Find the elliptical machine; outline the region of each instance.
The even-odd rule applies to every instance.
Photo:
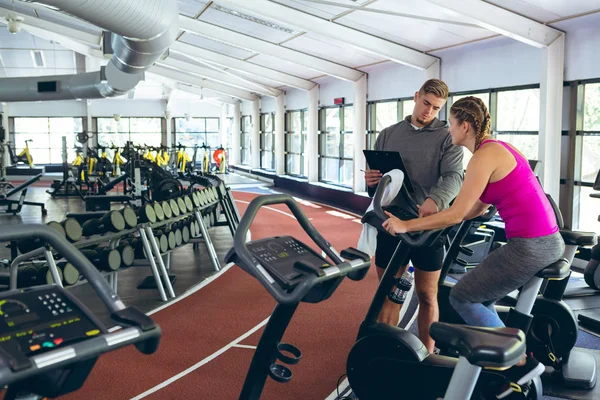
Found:
[[[397,235],[402,238],[385,271],[368,312],[359,329],[357,341],[350,351],[347,361],[347,374],[350,385],[358,398],[364,400],[396,398],[399,392],[406,398],[435,399],[447,395],[446,399],[493,398],[507,382],[498,369],[507,369],[519,360],[511,358],[511,348],[507,347],[512,339],[525,337],[521,329],[511,328],[496,329],[450,325],[440,330],[440,323],[434,323],[430,329],[430,333],[437,343],[448,346],[459,352],[459,358],[436,355],[430,355],[424,345],[415,335],[404,329],[377,322],[384,300],[393,287],[398,269],[412,247],[428,247],[447,230],[440,230]],[[568,272],[568,264],[557,262],[542,270],[524,286],[516,306],[516,312],[528,315],[544,279],[565,276]],[[380,234],[389,234],[381,225],[387,218],[381,206],[381,200],[386,187],[391,181],[391,177],[387,175],[381,179],[373,200],[373,210],[365,214],[361,222],[375,226]],[[528,384],[521,387],[513,387],[514,391],[507,399],[542,399],[542,381],[537,377]],[[485,332],[491,336],[487,339],[474,336],[473,332]],[[412,385],[421,381],[427,376],[427,385]],[[454,386],[455,378],[460,381],[459,387]],[[477,373],[470,373],[475,367],[479,369]]]

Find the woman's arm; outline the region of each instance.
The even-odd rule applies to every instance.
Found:
[[[468,164],[464,182],[459,193],[451,207],[436,214],[427,217],[414,219],[409,221],[403,221],[389,213],[385,212],[390,218],[383,223],[383,227],[392,234],[426,230],[442,229],[459,223],[465,219],[474,208],[489,181],[492,174],[496,170],[497,165],[494,148],[484,148],[476,152]]]
[[[464,218],[464,220],[469,220],[485,214],[490,205],[482,202],[478,199],[477,201],[473,207],[467,214]]]

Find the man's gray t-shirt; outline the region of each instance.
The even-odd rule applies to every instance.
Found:
[[[378,136],[375,145],[375,150],[400,152],[415,191],[413,198],[420,206],[428,197],[435,201],[440,211],[449,207],[449,203],[457,196],[463,181],[463,149],[459,146],[453,145],[447,123],[436,118],[426,127],[419,129],[412,125],[410,115],[403,120],[382,130]],[[404,201],[402,196],[398,196],[396,203],[401,206]],[[375,188],[368,188],[370,197],[374,195]]]

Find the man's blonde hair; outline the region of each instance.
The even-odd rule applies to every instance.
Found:
[[[422,95],[429,93],[433,94],[437,97],[442,99],[447,100],[449,92],[448,85],[447,87],[446,83],[439,79],[428,79],[422,86],[419,91]]]

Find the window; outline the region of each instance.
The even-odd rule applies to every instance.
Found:
[[[377,137],[382,130],[397,123],[407,115],[411,115],[414,107],[414,101],[411,99],[397,99],[397,100],[374,103],[369,105],[369,122],[370,129],[367,133],[367,138],[366,149],[374,149]]]
[[[47,164],[59,164],[63,162],[62,143],[62,136],[66,137],[67,143],[67,161],[73,161],[75,154],[76,134],[83,131],[83,123],[82,118],[74,118],[70,117],[62,118],[49,118],[45,117],[37,118],[28,118],[14,117],[14,129],[15,141],[14,145],[16,154],[20,153],[25,147],[26,140],[31,140],[28,144],[29,148],[34,164],[40,165]]]
[[[578,230],[600,232],[600,222],[598,222],[598,214],[600,214],[600,199],[592,198],[589,195],[594,192],[592,186],[600,168],[600,83],[590,83],[584,85],[583,129],[583,131],[578,133],[578,141],[581,140],[581,152],[578,156],[581,161],[581,182],[576,188],[575,193],[579,192],[579,213]]]
[[[241,127],[241,161],[242,165],[251,165],[252,160],[251,159],[251,116],[247,115],[248,116],[242,116],[241,121],[242,126]]]
[[[208,146],[212,149],[218,148],[221,144],[221,140],[219,130],[219,118],[191,118],[189,121],[185,118],[175,118],[175,122],[176,142],[188,147],[200,146],[204,144]]]
[[[321,111],[322,129],[320,131],[320,180],[322,181],[345,186],[352,186],[353,170],[353,153],[354,149],[353,138],[353,107],[350,105],[340,107],[323,108]]]
[[[307,167],[305,164],[305,156],[307,135],[306,135],[308,120],[307,116],[308,112],[305,110],[299,110],[297,111],[291,111],[286,113],[285,153],[285,170],[286,174],[296,176],[306,176]]]
[[[260,115],[261,124],[260,127],[260,167],[267,170],[275,170],[274,139],[274,113],[264,113]]]
[[[499,140],[505,141],[513,145],[529,159],[533,159],[538,160],[538,142],[540,106],[540,102],[539,89],[520,89],[522,90],[501,91],[497,93],[497,102],[496,135]]]
[[[160,146],[162,138],[161,118],[121,118],[118,122],[112,118],[97,118],[97,133],[98,144],[109,147],[113,144],[118,147],[123,147],[128,140],[137,145]]]

